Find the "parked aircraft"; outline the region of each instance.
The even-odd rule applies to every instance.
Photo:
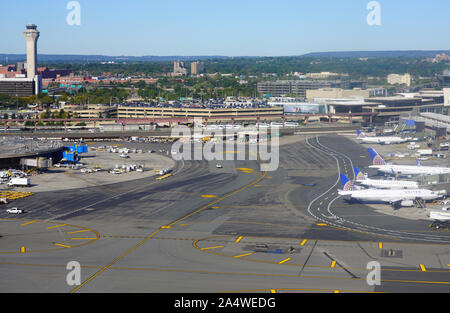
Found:
[[[389,174],[402,175],[429,175],[450,174],[450,168],[446,167],[441,167],[421,166],[419,161],[416,165],[399,165],[387,164],[377,152],[374,149],[370,148],[368,150],[373,164],[368,168],[374,168],[381,172]]]
[[[354,166],[355,173],[356,177],[356,183],[357,183],[363,186],[376,188],[381,189],[419,189],[419,183],[414,181],[398,180],[380,180],[370,179],[361,172],[358,167]]]
[[[402,189],[398,190],[392,189],[377,189],[373,188],[365,189],[359,189],[349,179],[345,174],[341,174],[340,177],[343,190],[339,190],[338,194],[342,196],[350,196],[350,198],[360,201],[373,202],[382,202],[391,204],[394,208],[405,207],[413,207],[416,200],[422,200],[424,201],[437,199],[446,194],[446,191],[433,191],[426,189]]]
[[[369,137],[359,130],[357,130],[357,139],[360,139],[362,143],[368,143],[389,144],[393,144],[402,143],[407,141],[407,139],[401,137],[389,136]]]

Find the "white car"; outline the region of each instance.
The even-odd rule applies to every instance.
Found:
[[[220,164],[216,164],[216,168],[222,168],[224,167]]]
[[[6,212],[10,214],[20,214],[24,212],[16,207],[13,208],[7,209]]]

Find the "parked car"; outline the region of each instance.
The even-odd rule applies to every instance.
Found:
[[[5,211],[10,214],[19,214],[23,213],[23,210],[21,210],[16,207],[8,209]]]

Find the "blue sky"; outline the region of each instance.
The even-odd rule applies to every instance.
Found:
[[[299,55],[311,52],[371,50],[431,50],[450,49],[450,0],[378,0],[381,6],[381,26],[369,26],[365,20],[369,12],[366,7],[370,0],[165,0],[78,0],[81,7],[81,26],[69,26],[65,20],[70,11],[65,8],[69,0],[21,0],[9,1],[3,0],[0,11],[0,53],[25,53],[23,31],[27,23],[36,23],[41,33],[38,44],[38,53],[53,54],[87,54],[122,55],[193,55],[264,56]]]

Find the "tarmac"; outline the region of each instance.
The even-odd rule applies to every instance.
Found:
[[[352,164],[364,169],[370,162],[365,147],[342,135],[303,136],[281,138],[279,166],[275,171],[262,171],[258,160],[220,160],[224,168],[216,168],[216,161],[176,161],[171,177],[161,180],[151,177],[67,190],[37,192],[29,197],[16,200],[4,208],[16,206],[25,210],[24,214],[12,217],[0,212],[0,269],[3,273],[0,288],[1,292],[168,292],[173,293],[268,292],[447,292],[450,281],[449,231],[445,230],[434,231],[429,228],[430,221],[409,219],[380,212],[364,204],[348,203],[336,195],[339,171],[352,174]],[[81,279],[79,285],[69,285],[66,279],[69,272],[66,267],[69,261],[77,261],[81,266]],[[370,285],[367,280],[369,273],[368,262],[377,261],[381,265],[380,285]]]

